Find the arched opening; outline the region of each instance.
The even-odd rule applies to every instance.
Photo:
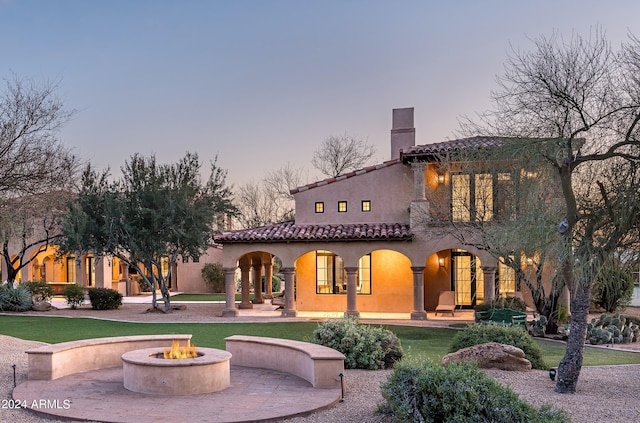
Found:
[[[447,291],[455,291],[456,306],[460,308],[472,308],[476,305],[484,302],[485,282],[480,258],[471,252],[463,249],[454,248],[452,249],[442,250],[428,257],[425,263],[424,279],[425,283],[425,310],[434,310],[437,305],[440,292]]]
[[[374,250],[359,257],[348,260],[331,250],[313,250],[300,255],[296,261],[296,302],[298,311],[329,312],[344,312],[347,306],[348,286],[348,275],[350,271],[355,279],[356,303],[358,312],[408,313],[412,310],[413,300],[413,278],[410,260],[404,255],[392,250]]]

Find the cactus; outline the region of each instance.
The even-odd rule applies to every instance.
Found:
[[[532,336],[539,337],[544,337],[546,333],[545,333],[547,321],[547,318],[543,315],[541,315],[539,320],[532,320],[530,323],[530,332]]]
[[[640,328],[631,321],[629,321],[622,315],[618,313],[614,315],[607,315],[603,314],[597,319],[593,318],[587,326],[587,334],[586,339],[592,344],[596,345],[610,343],[615,343],[613,344],[636,342],[640,334]]]

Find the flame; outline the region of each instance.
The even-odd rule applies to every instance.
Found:
[[[196,345],[191,345],[190,340],[187,340],[187,344],[185,346],[181,346],[179,340],[172,340],[172,344],[170,349],[164,349],[164,359],[180,359],[193,358],[197,357]]]

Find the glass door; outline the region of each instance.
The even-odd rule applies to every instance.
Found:
[[[455,250],[451,252],[452,262],[452,286],[456,295],[456,304],[464,308],[471,308],[478,304],[482,303],[484,299],[484,282],[483,273],[480,267],[480,260],[475,256],[463,250]]]

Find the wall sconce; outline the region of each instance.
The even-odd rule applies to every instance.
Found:
[[[444,184],[445,180],[445,175],[443,174],[438,174],[437,177],[438,184]]]
[[[444,268],[445,266],[445,258],[441,257],[438,257],[438,263],[441,268]]]

